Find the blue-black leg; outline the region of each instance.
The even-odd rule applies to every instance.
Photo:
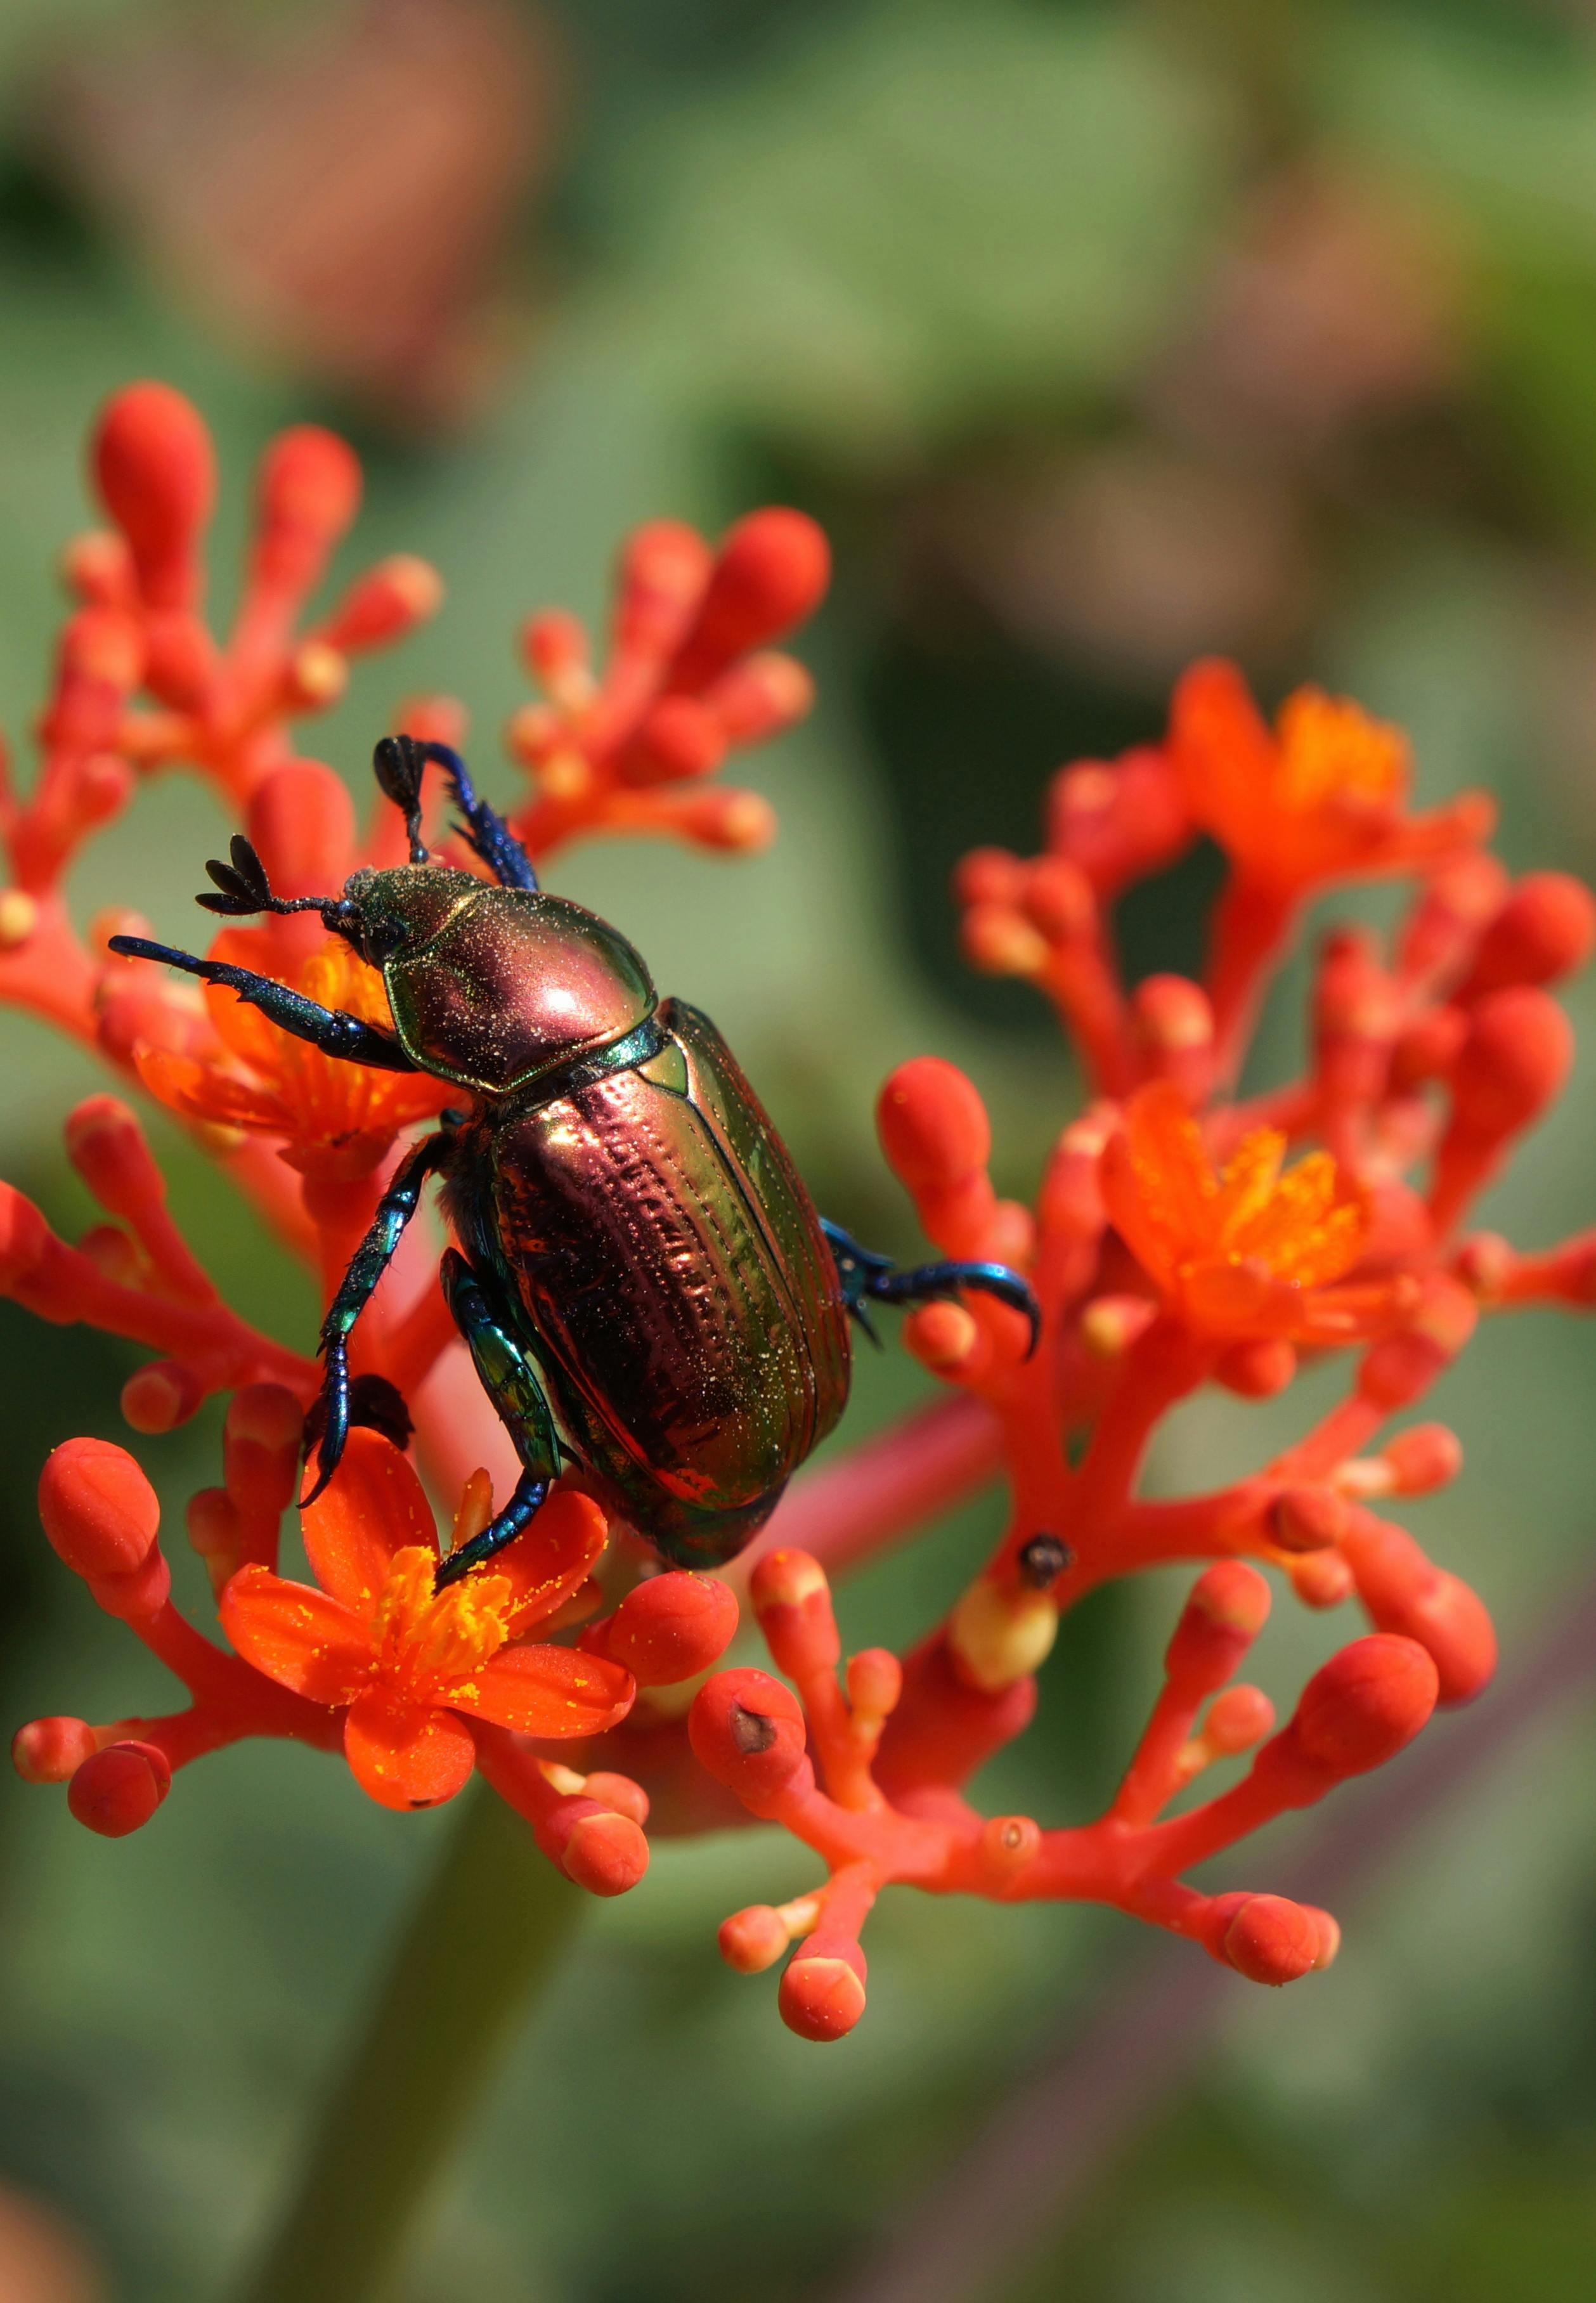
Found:
[[[405,1229],[416,1211],[426,1180],[446,1160],[453,1140],[449,1131],[440,1131],[416,1144],[379,1200],[370,1227],[350,1261],[324,1320],[319,1340],[325,1366],[320,1397],[323,1420],[317,1447],[316,1484],[302,1502],[308,1504],[322,1493],[338,1467],[346,1445],[350,1419],[350,1335],[393,1255]]]
[[[890,1259],[864,1248],[840,1227],[823,1218],[821,1226],[833,1254],[848,1312],[874,1337],[865,1308],[869,1302],[911,1306],[969,1292],[986,1293],[1026,1316],[1031,1328],[1028,1352],[1034,1350],[1040,1329],[1040,1313],[1034,1293],[1023,1276],[996,1261],[941,1261],[899,1271]]]
[[[449,779],[462,821],[460,828],[468,843],[503,886],[536,891],[538,882],[528,852],[502,817],[477,794],[461,756],[449,746],[401,735],[381,739],[374,752],[374,768],[382,789],[405,814],[412,862],[424,862],[427,855],[421,833],[421,789],[424,768],[430,762],[442,766]]]
[[[515,1447],[523,1468],[508,1502],[486,1528],[442,1561],[434,1587],[440,1590],[457,1582],[503,1548],[527,1526],[545,1498],[559,1468],[561,1449],[552,1412],[536,1370],[490,1289],[463,1256],[452,1247],[443,1258],[442,1278],[447,1303],[471,1353],[477,1371]]]
[[[407,1073],[418,1068],[393,1035],[350,1013],[328,1008],[269,977],[226,963],[209,960],[139,937],[117,935],[109,939],[109,949],[123,956],[156,960],[233,991],[241,1000],[256,1006],[273,1023],[328,1055],[371,1067]]]
[[[501,885],[536,891],[538,885],[536,872],[526,848],[499,813],[476,794],[466,765],[458,752],[442,743],[428,743],[424,747],[426,757],[443,767],[452,784],[468,842],[494,872]]]

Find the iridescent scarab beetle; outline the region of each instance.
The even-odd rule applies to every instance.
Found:
[[[329,1307],[320,1335],[325,1363],[315,1493],[337,1469],[351,1417],[348,1339],[433,1174],[441,1177],[454,1240],[442,1263],[446,1298],[523,1466],[512,1495],[489,1526],[443,1560],[438,1585],[453,1582],[510,1540],[536,1513],[564,1457],[578,1463],[621,1515],[674,1563],[708,1566],[735,1553],[773,1510],[790,1474],[838,1421],[849,1388],[849,1321],[870,1300],[905,1303],[977,1288],[1036,1319],[1026,1282],[1000,1263],[942,1263],[899,1272],[818,1217],[782,1143],[713,1024],[681,1000],[658,1000],[644,960],[618,932],[576,903],[542,891],[526,852],[447,747],[399,736],[376,746],[376,777],[408,820],[410,865],[354,873],[339,897],[276,898],[249,843],[236,838],[200,904],[227,915],[313,910],[384,975],[393,1031],[320,1005],[268,977],[132,936],[112,939],[115,951],[163,961],[234,991],[282,1028],[349,1062],[426,1072],[460,1086],[462,1106],[411,1150],[393,1177]],[[421,836],[421,782],[429,760],[449,775],[468,842],[493,880],[430,859]]]

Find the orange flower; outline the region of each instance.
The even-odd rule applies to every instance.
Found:
[[[1337,879],[1406,871],[1490,835],[1495,810],[1483,794],[1465,794],[1447,807],[1419,817],[1406,813],[1411,766],[1408,740],[1399,729],[1370,717],[1356,704],[1305,687],[1288,698],[1271,733],[1234,665],[1212,658],[1193,665],[1177,684],[1168,746],[1193,813],[1247,878],[1287,892]]]
[[[1230,1338],[1280,1337],[1318,1345],[1347,1342],[1387,1325],[1404,1303],[1402,1280],[1336,1288],[1330,1286],[1358,1261],[1370,1226],[1363,1194],[1347,1186],[1330,1154],[1319,1151],[1282,1173],[1287,1138],[1272,1128],[1245,1136],[1221,1175],[1214,1172],[1196,1125],[1176,1087],[1161,1081],[1141,1089],[1127,1105],[1124,1132],[1111,1140],[1103,1155],[1103,1191],[1111,1222],[1171,1307],[1194,1328]]]
[[[399,1810],[433,1805],[460,1791],[473,1770],[476,1745],[461,1714],[543,1739],[592,1735],[616,1724],[629,1709],[635,1691],[631,1674],[604,1658],[522,1638],[578,1590],[606,1540],[604,1516],[587,1497],[562,1491],[493,1563],[437,1595],[433,1590],[439,1550],[433,1518],[418,1480],[405,1457],[375,1431],[354,1430],[336,1480],[303,1514],[304,1542],[319,1588],[284,1580],[258,1564],[242,1566],[225,1587],[219,1612],[235,1650],[258,1671],[315,1702],[346,1709],[344,1751],[358,1782],[376,1802]]]
[[[191,1119],[286,1138],[282,1155],[294,1167],[322,1176],[353,1178],[379,1164],[400,1130],[442,1109],[450,1093],[447,1084],[423,1074],[389,1073],[329,1056],[283,1031],[224,986],[207,985],[204,995],[222,1050],[215,1059],[201,1059],[146,1043],[134,1050],[140,1078],[158,1101]],[[298,967],[283,973],[266,931],[229,928],[215,939],[208,957],[276,975],[319,1002],[391,1029],[392,1019],[381,977],[340,938],[329,935]]]

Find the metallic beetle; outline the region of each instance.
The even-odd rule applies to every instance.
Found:
[[[616,1512],[673,1562],[700,1567],[729,1558],[772,1512],[790,1474],[837,1422],[849,1390],[849,1315],[863,1320],[867,1301],[911,1303],[975,1287],[1036,1319],[1027,1284],[999,1263],[939,1263],[899,1273],[818,1217],[781,1141],[713,1023],[684,1001],[657,999],[645,962],[621,934],[578,905],[540,890],[527,854],[449,748],[399,737],[376,747],[378,782],[406,815],[412,861],[395,869],[356,871],[338,898],[275,898],[250,844],[237,838],[200,905],[227,915],[314,910],[384,975],[393,1032],[323,1007],[267,977],[131,936],[111,940],[117,952],[160,960],[233,990],[287,1031],[347,1061],[429,1074],[460,1086],[463,1104],[409,1152],[385,1192],[324,1320],[317,1494],[333,1475],[362,1401],[347,1368],[350,1334],[435,1173],[456,1240],[442,1262],[445,1296],[523,1467],[512,1496],[488,1527],[440,1565],[439,1587],[460,1578],[527,1525],[566,1457],[576,1462]],[[420,834],[421,776],[429,760],[449,775],[468,843],[494,880],[430,859]]]

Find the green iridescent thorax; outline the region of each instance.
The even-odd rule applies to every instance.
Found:
[[[529,1086],[550,1069],[610,1043],[653,1014],[656,995],[646,965],[628,941],[595,915],[567,899],[540,892],[490,886],[462,874],[425,866],[376,877],[404,881],[432,875],[464,885],[464,897],[441,890],[400,890],[393,900],[410,907],[437,907],[434,931],[395,949],[383,967],[396,1031],[408,1053],[428,1072],[485,1093],[502,1094]]]
[[[442,929],[452,915],[480,892],[483,883],[469,873],[450,866],[425,864],[383,869],[361,869],[350,875],[342,891],[345,901],[356,908],[360,921],[359,941],[364,956],[381,967],[392,957],[420,948]]]

